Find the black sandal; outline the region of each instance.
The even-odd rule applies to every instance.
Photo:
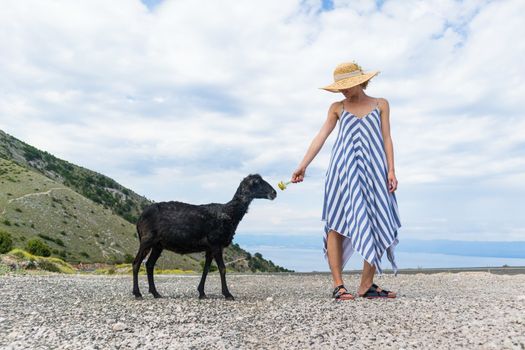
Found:
[[[387,290],[383,289],[380,291],[376,290],[379,288],[375,283],[371,284],[373,285],[363,294],[359,296],[367,299],[384,298],[396,298],[396,296],[391,296],[390,294],[391,292]]]
[[[333,291],[332,296],[336,301],[341,300],[353,300],[356,298],[350,293],[349,293],[344,285],[340,285],[336,287],[335,287]],[[341,290],[344,290],[344,292],[341,292]]]

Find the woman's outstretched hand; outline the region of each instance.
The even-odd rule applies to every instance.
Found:
[[[293,183],[302,182],[304,179],[306,169],[304,168],[297,168],[299,169],[295,170],[293,174],[292,173],[291,182]]]
[[[391,172],[388,172],[388,186],[389,192],[394,192],[397,188],[398,182],[394,173],[394,172],[389,171]]]

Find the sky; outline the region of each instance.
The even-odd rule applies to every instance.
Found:
[[[200,1],[196,0],[92,1],[4,1],[0,7],[0,130],[63,159],[107,175],[128,188],[155,201],[178,200],[192,203],[229,202],[241,180],[249,174],[258,173],[273,185],[290,178],[325,119],[329,105],[344,97],[318,89],[332,82],[333,69],[341,62],[356,61],[366,70],[380,70],[380,74],[370,81],[366,94],[389,100],[395,169],[399,184],[396,192],[401,222],[399,239],[447,239],[469,241],[525,241],[525,119],[521,108],[525,90],[524,40],[525,1],[325,1]],[[305,182],[291,185],[273,201],[255,199],[237,231],[238,235],[310,236],[322,238],[321,220],[324,179],[337,127],[306,171]]]

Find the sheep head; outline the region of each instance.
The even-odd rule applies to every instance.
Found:
[[[263,198],[272,200],[276,198],[277,193],[275,189],[258,174],[251,174],[243,179],[237,191],[238,194],[248,199]]]

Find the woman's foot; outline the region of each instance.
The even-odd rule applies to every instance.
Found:
[[[344,285],[340,285],[336,287],[335,287],[333,291],[332,296],[336,301],[343,300],[353,300],[356,298],[350,293],[349,293]]]
[[[374,283],[372,283],[368,288],[364,287],[360,287],[358,291],[358,296],[368,298],[370,299],[375,298],[396,298],[397,294],[394,292],[382,289]]]
[[[378,292],[382,292],[383,291],[387,293],[389,298],[394,298],[398,295],[397,294],[396,292],[384,290],[375,284],[372,284],[373,288],[374,286]]]

